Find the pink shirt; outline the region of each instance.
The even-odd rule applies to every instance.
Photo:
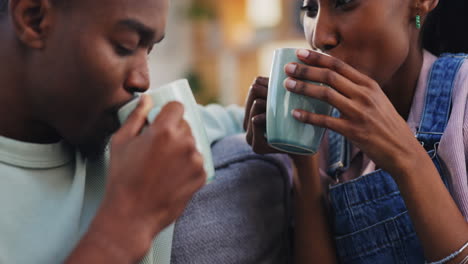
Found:
[[[447,168],[451,194],[465,217],[468,221],[468,174],[467,170],[468,154],[468,63],[464,63],[461,68],[455,81],[452,97],[453,101],[453,106],[448,125],[442,137],[438,150],[439,158],[443,161]],[[424,59],[413,101],[407,123],[414,134],[420,122],[424,105],[428,79],[431,68],[437,57],[424,50]],[[375,164],[358,149],[353,147],[352,156],[353,158],[349,169],[343,173],[341,179],[345,180],[354,178],[375,171]],[[321,168],[326,168],[328,154],[327,147],[327,138],[326,136],[321,148]],[[321,170],[322,176],[326,176],[325,170]],[[424,180],[422,179],[420,184],[424,185]]]

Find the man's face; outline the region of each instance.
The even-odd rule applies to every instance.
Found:
[[[133,98],[135,92],[143,92],[149,88],[149,81],[147,56],[154,44],[158,42],[164,37],[164,33],[168,4],[168,0],[79,0],[70,8],[57,12],[47,39],[45,48],[35,54],[30,65],[28,80],[30,89],[27,93],[36,118],[53,128],[61,137],[89,154],[97,151],[105,144],[106,140],[119,126],[116,114],[118,108]]]

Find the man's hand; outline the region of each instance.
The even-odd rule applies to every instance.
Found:
[[[123,126],[114,136],[111,143],[111,159],[105,197],[100,210],[97,215],[88,232],[89,243],[96,243],[100,250],[115,256],[119,252],[121,263],[127,263],[123,261],[127,256],[129,261],[134,261],[144,256],[155,235],[179,217],[194,193],[204,185],[206,178],[201,154],[196,150],[195,142],[188,124],[183,118],[184,109],[182,105],[176,102],[170,103],[163,108],[153,123],[145,127],[147,115],[152,106],[148,98],[142,98],[141,102]],[[81,262],[86,260],[80,257]]]

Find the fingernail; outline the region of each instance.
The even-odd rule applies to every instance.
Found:
[[[148,104],[148,100],[147,95],[142,95],[138,100],[138,104],[136,104],[140,107],[142,107]]]
[[[297,82],[294,80],[289,78],[285,80],[285,86],[288,90],[292,91],[295,90]]]
[[[291,63],[289,65],[288,63],[285,69],[286,73],[293,74],[294,74],[297,68],[297,64]]]
[[[143,95],[142,95],[139,102],[139,106],[143,108],[145,112],[149,112],[153,107],[153,102],[150,96],[149,96],[145,94]]]
[[[139,99],[138,104],[140,104],[140,105],[144,103],[144,101],[147,96],[146,94],[142,94],[138,99],[138,101]]]
[[[306,58],[310,55],[310,51],[306,49],[298,49],[297,52],[297,56],[300,58]]]
[[[301,119],[302,115],[301,112],[300,112],[296,110],[292,110],[292,114],[294,118],[295,117],[297,119]]]

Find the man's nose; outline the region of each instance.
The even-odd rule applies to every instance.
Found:
[[[148,66],[146,60],[143,66],[142,64],[141,66],[134,69],[128,74],[125,84],[125,88],[128,92],[133,93],[141,93],[146,91],[149,89],[150,83],[149,71]]]

